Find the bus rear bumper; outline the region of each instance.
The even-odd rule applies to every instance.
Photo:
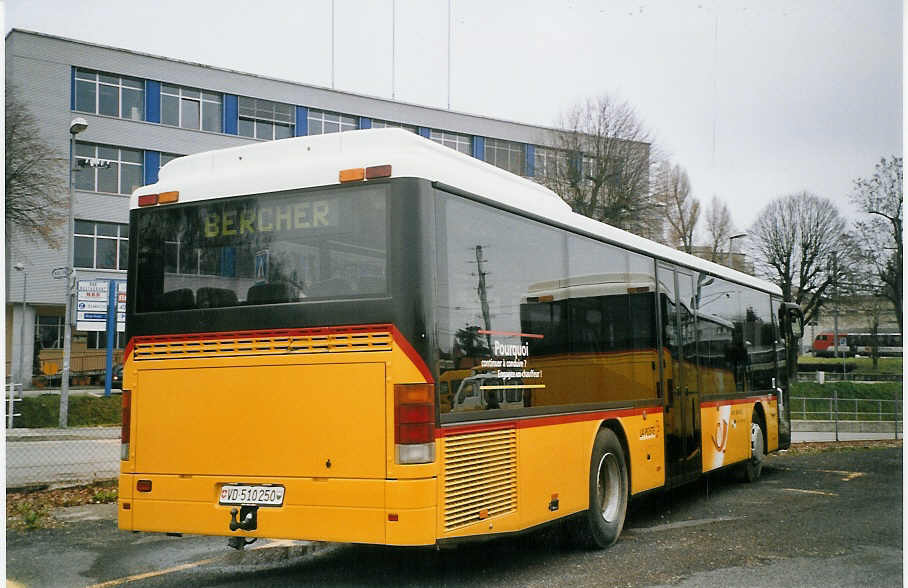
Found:
[[[396,545],[433,545],[436,541],[436,478],[408,480],[389,480],[289,478],[263,478],[204,476],[121,474],[119,487],[118,522],[120,529],[138,531],[344,542]],[[277,484],[286,488],[282,506],[261,506],[256,509],[256,530],[230,531],[231,509],[240,507],[219,504],[220,487],[226,483],[261,484]],[[138,493],[135,486],[140,480],[151,481],[151,491]]]

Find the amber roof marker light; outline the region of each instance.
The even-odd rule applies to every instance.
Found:
[[[341,170],[339,173],[339,182],[344,183],[358,181],[362,181],[365,177],[365,168],[350,168],[352,169]]]

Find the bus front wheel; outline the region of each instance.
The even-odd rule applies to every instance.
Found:
[[[745,463],[743,469],[743,475],[747,482],[754,482],[759,479],[762,472],[762,467],[765,454],[765,448],[763,426],[759,412],[755,411],[752,416],[751,435],[751,457]]]
[[[584,546],[595,549],[605,548],[615,543],[620,535],[625,520],[628,500],[628,476],[625,455],[621,444],[616,434],[608,428],[603,428],[598,432],[593,448],[589,478],[589,509],[578,521],[579,538]]]

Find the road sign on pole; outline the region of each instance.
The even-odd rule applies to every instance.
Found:
[[[76,314],[76,329],[80,331],[102,331],[106,330],[106,324],[109,301],[109,280],[95,280],[79,280],[77,287]]]

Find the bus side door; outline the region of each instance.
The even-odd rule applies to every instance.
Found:
[[[668,351],[670,365],[664,366],[666,380],[670,379],[666,392],[666,464],[670,485],[677,485],[699,475],[701,467],[699,398],[696,315],[693,303],[693,277],[690,273],[660,263],[658,281],[663,305],[662,309],[663,344]]]

